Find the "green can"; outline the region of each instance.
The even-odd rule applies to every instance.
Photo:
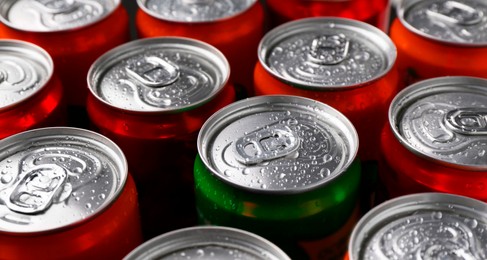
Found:
[[[229,226],[247,230],[265,237],[278,245],[293,258],[330,259],[343,257],[347,244],[347,240],[357,218],[358,195],[360,179],[360,164],[356,156],[358,148],[358,138],[357,133],[350,121],[339,112],[327,105],[310,99],[293,96],[259,96],[234,103],[222,109],[209,118],[203,126],[198,137],[198,156],[195,163],[195,184],[197,209],[201,223],[214,225]]]

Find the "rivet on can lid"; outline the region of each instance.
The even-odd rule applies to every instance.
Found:
[[[0,40],[0,111],[22,102],[41,90],[44,85],[49,81],[53,73],[53,63],[51,57],[41,48],[29,43],[15,40]]]
[[[55,32],[81,28],[90,25],[99,21],[114,11],[120,4],[121,0],[5,0],[0,5],[0,20],[5,24],[13,28],[25,31],[34,32]]]
[[[402,23],[411,31],[426,38],[450,44],[470,46],[483,46],[487,45],[487,3],[482,0],[410,0],[403,1],[398,11],[398,16]]]
[[[185,22],[189,23],[202,22],[209,22],[218,21],[231,18],[244,12],[257,3],[257,0],[137,0],[139,7],[145,12],[158,19],[176,22]]]
[[[258,54],[260,62],[267,71],[282,81],[301,88],[307,88],[317,90],[329,90],[339,88],[350,88],[362,86],[383,76],[392,68],[396,58],[396,50],[394,45],[387,35],[378,29],[363,22],[341,18],[325,18],[321,17],[302,19],[284,24],[268,32],[261,41]]]

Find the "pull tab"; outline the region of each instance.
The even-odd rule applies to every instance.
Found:
[[[441,21],[457,25],[465,26],[474,25],[482,21],[483,16],[484,16],[483,12],[463,3],[458,2],[454,1],[447,1],[438,3],[430,7],[425,13],[432,19],[437,19]]]
[[[20,213],[31,214],[42,212],[48,208],[52,204],[54,197],[60,193],[64,184],[67,179],[67,173],[62,167],[52,164],[48,165],[42,165],[32,168],[13,188],[8,199],[6,200],[6,204],[9,209]]]
[[[345,60],[348,55],[349,49],[349,41],[344,34],[340,34],[336,35],[325,35],[315,38],[312,42],[311,48],[308,54],[308,60],[316,64],[323,65],[332,65],[340,63]]]
[[[45,13],[54,14],[62,14],[71,13],[77,9],[78,9],[80,5],[75,1],[77,0],[35,0],[34,3],[36,3],[39,8]]]
[[[300,144],[298,136],[286,126],[278,125],[271,129],[265,129],[257,131],[238,139],[235,143],[236,159],[240,162],[247,165],[254,164],[279,158],[286,156],[298,150]]]
[[[155,88],[167,86],[173,83],[178,79],[180,74],[178,66],[162,59],[158,57],[151,56],[144,58],[140,65],[126,67],[126,71],[129,77],[141,83],[146,86]]]
[[[448,112],[445,117],[445,121],[447,122],[447,125],[451,127],[453,131],[461,134],[470,135],[487,135],[487,109],[471,108],[466,109],[456,109]]]

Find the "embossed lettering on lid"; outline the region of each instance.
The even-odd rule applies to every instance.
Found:
[[[102,211],[115,200],[123,187],[127,176],[127,169],[125,159],[120,149],[106,138],[86,130],[71,128],[46,128],[24,132],[7,138],[0,141],[0,232],[23,233],[41,232],[70,226],[81,222]]]
[[[269,73],[283,81],[295,86],[320,90],[351,87],[357,87],[373,81],[383,76],[391,69],[396,57],[396,50],[391,40],[382,32],[373,26],[357,21],[340,18],[308,18],[284,24],[267,33],[260,43],[259,50],[259,60]]]
[[[397,95],[390,108],[390,118],[392,129],[396,135],[407,148],[428,158],[455,167],[465,168],[473,170],[487,170],[487,80],[467,77],[443,77],[420,82],[405,89]]]
[[[42,49],[29,43],[11,40],[0,40],[0,110],[8,108],[25,100],[39,91],[48,81],[52,75],[53,71],[53,64],[49,55]]]
[[[177,22],[209,22],[216,21],[233,17],[245,11],[255,4],[258,0],[137,0],[139,7],[149,14],[159,19]]]
[[[412,31],[427,38],[451,44],[468,45],[487,45],[487,2],[480,0],[409,0],[403,2],[399,10],[399,17],[404,25]]]
[[[179,111],[200,105],[210,100],[223,88],[229,78],[229,66],[227,60],[218,50],[207,44],[199,41],[182,38],[161,37],[157,38],[134,41],[114,49],[99,58],[93,65],[88,76],[91,91],[97,98],[110,105],[122,109],[133,111]]]
[[[120,0],[5,0],[0,5],[0,18],[2,22],[14,28],[26,31],[43,32],[52,32],[72,29],[76,29],[90,25],[102,19],[114,11],[120,4]]]
[[[263,96],[252,98],[232,104],[220,111],[207,121],[200,132],[198,140],[198,147],[201,157],[207,166],[221,179],[241,188],[265,192],[296,192],[311,189],[332,180],[346,170],[354,159],[358,148],[358,138],[355,130],[349,121],[341,114],[327,105],[305,98],[289,96]]]

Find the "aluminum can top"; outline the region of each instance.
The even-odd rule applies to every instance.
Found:
[[[73,128],[56,127],[58,128],[45,128],[28,131],[0,140],[0,232],[18,235],[58,230],[77,225],[91,219],[108,207],[117,198],[125,184],[127,177],[127,164],[123,153],[115,144],[105,137],[90,131]]]
[[[398,17],[404,26],[411,31],[426,38],[444,43],[469,46],[483,46],[487,45],[487,2],[484,0],[404,0],[398,9]]]
[[[261,96],[240,101],[226,107],[213,115],[204,125],[199,134],[197,144],[199,153],[207,168],[218,178],[227,183],[241,189],[253,192],[278,194],[301,193],[327,184],[346,171],[349,166],[355,158],[358,148],[358,138],[356,130],[347,118],[337,111],[329,106],[310,99],[293,96]]]
[[[5,0],[0,3],[0,20],[5,24],[13,28],[24,31],[33,32],[55,32],[79,29],[93,24],[103,19],[109,15],[121,4],[121,0]]]
[[[279,248],[267,240],[259,236],[249,232],[238,229],[226,227],[208,226],[200,226],[181,229],[177,230],[161,235],[150,240],[138,247],[123,259],[126,260],[159,259],[171,260],[182,259],[231,259],[254,260],[290,260],[290,258]]]
[[[351,260],[366,259],[487,259],[487,250],[485,246],[487,242],[487,235],[484,231],[487,227],[487,204],[471,198],[456,195],[441,193],[420,193],[409,195],[390,200],[374,208],[361,218],[351,235],[348,252]]]
[[[440,77],[419,82],[410,86],[398,93],[392,102],[389,109],[389,119],[391,128],[398,140],[409,150],[425,158],[447,166],[467,170],[487,171],[487,80],[478,78],[466,77]]]
[[[145,12],[158,19],[176,22],[192,23],[211,22],[229,19],[244,12],[257,3],[257,0],[137,0],[139,7]]]
[[[22,102],[39,92],[51,78],[53,73],[53,61],[47,52],[38,46],[26,42],[13,40],[0,40],[0,91],[1,95],[0,100],[0,110],[9,109],[13,106]]]
[[[167,37],[158,37],[133,41],[113,49],[102,56],[92,65],[88,74],[88,84],[93,95],[103,102],[113,107],[120,109],[139,112],[173,112],[184,111],[201,105],[207,102],[222,90],[229,78],[230,70],[228,62],[221,52],[215,48],[203,42],[187,38]]]
[[[268,72],[282,81],[298,87],[324,91],[328,90],[350,88],[362,86],[380,78],[391,69],[396,59],[396,48],[388,36],[373,26],[359,21],[342,18],[308,18],[286,23],[268,32],[261,41],[259,46],[258,55],[260,62]]]

